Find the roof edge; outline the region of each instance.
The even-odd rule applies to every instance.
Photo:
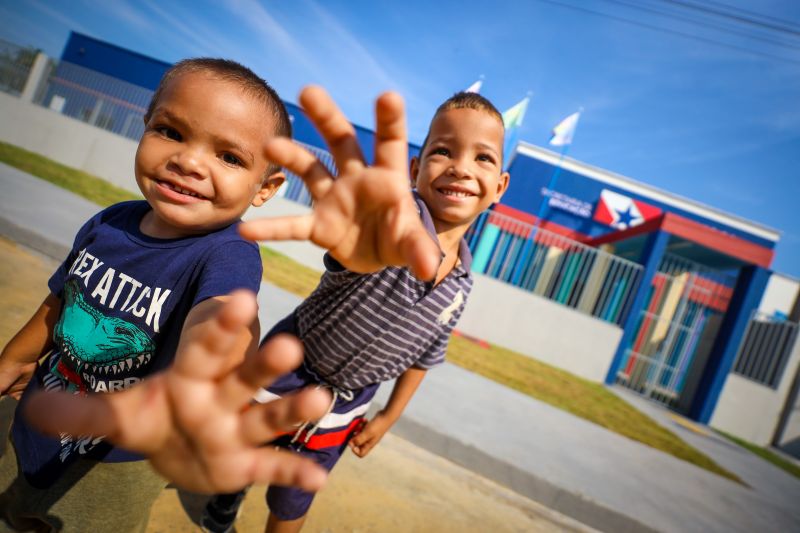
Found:
[[[539,146],[521,140],[517,145],[515,152],[553,164],[557,165],[560,159],[562,168],[582,173],[606,183],[630,190],[657,200],[661,202],[707,218],[765,239],[775,243],[779,241],[782,232],[774,228],[727,212],[697,201],[601,168],[590,165],[569,157],[561,158],[560,154]]]

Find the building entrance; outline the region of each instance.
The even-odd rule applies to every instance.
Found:
[[[632,344],[626,348],[624,359],[615,381],[621,385],[681,412],[688,411],[735,286],[736,276],[728,272],[719,271],[675,255],[665,253],[649,289],[645,305],[638,320]]]

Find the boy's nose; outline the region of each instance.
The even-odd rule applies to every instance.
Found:
[[[448,172],[449,174],[459,179],[467,178],[472,176],[472,173],[470,169],[470,166],[467,162],[459,159],[453,160]]]
[[[171,157],[169,162],[172,167],[172,170],[183,175],[193,176],[200,179],[204,178],[207,174],[207,167],[203,156],[197,149],[186,149],[177,152]]]

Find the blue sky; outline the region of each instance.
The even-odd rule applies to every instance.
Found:
[[[285,99],[292,101],[301,87],[311,82],[325,85],[352,121],[371,128],[373,98],[386,89],[399,90],[407,100],[410,140],[420,142],[437,103],[484,76],[483,93],[503,111],[533,93],[520,138],[545,147],[553,125],[580,107],[585,108],[569,156],[775,228],[782,232],[773,269],[800,278],[800,2],[794,0],[747,2],[740,0],[550,0],[478,2],[445,0],[430,2],[276,0],[178,1],[133,0],[95,1],[0,0],[0,38],[21,44],[33,45],[58,58],[71,29],[167,61],[198,55],[227,56],[248,65],[271,82]],[[707,8],[727,10],[726,5],[773,17],[763,22],[797,31],[781,31],[712,15],[681,4],[700,2]]]

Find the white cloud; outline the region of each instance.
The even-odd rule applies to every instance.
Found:
[[[194,8],[190,7],[179,12],[174,9],[167,9],[163,8],[153,0],[145,0],[143,4],[166,23],[160,26],[162,36],[179,41],[190,55],[203,55],[236,57],[238,48],[231,43],[227,39],[219,29],[209,26],[207,22],[209,17],[207,12],[200,16]],[[158,25],[159,21],[153,21],[153,25]],[[186,52],[178,54],[184,56]]]
[[[137,9],[139,5],[132,5],[126,0],[115,0],[114,2],[102,3],[90,2],[90,9],[102,9],[124,22],[141,30],[152,33],[156,26],[151,19],[146,16],[141,10]]]
[[[64,14],[49,6],[42,3],[37,0],[27,0],[29,5],[33,6],[37,10],[46,15],[60,22],[65,25],[70,29],[79,31],[83,33],[89,33],[87,29],[77,20]]]

